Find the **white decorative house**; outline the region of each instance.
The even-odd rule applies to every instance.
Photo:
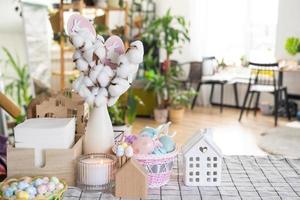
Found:
[[[213,141],[212,136],[212,129],[205,129],[200,131],[199,131],[191,137],[188,141],[182,148],[184,164],[184,183],[188,186],[219,186],[221,182],[222,162],[222,154],[220,149],[216,145]]]

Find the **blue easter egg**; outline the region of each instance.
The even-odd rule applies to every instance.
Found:
[[[18,189],[23,190],[27,188],[28,186],[29,188],[29,184],[27,183],[28,182],[22,181],[18,183]]]
[[[158,147],[160,148],[155,148],[155,151],[154,149],[153,154],[158,155],[163,155],[167,153],[166,149],[163,147]]]
[[[35,187],[31,186],[29,186],[26,190],[27,193],[31,196],[35,196],[37,193],[37,191]]]
[[[172,152],[175,148],[175,144],[171,137],[167,136],[163,136],[159,138],[159,140],[163,146],[163,148],[168,152],[166,153]]]
[[[147,136],[152,138],[158,134],[157,130],[153,128],[149,127],[147,127],[143,129],[140,134],[142,136]]]
[[[37,187],[40,185],[41,185],[45,182],[40,178],[36,179],[34,182],[34,186]]]
[[[3,194],[6,198],[10,198],[12,195],[13,197],[14,191],[11,187],[7,187],[9,188],[5,189],[5,192],[4,190]]]

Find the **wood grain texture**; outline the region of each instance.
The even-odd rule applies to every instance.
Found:
[[[249,112],[248,116],[245,115],[241,123],[237,121],[240,113],[240,109],[228,108],[224,108],[224,112],[220,114],[218,105],[215,107],[195,107],[193,111],[187,109],[182,122],[177,124],[173,123],[170,128],[171,131],[176,131],[177,133],[174,139],[179,147],[184,144],[194,133],[200,129],[212,127],[213,129],[213,136],[216,143],[225,155],[263,155],[267,154],[258,148],[256,144],[256,137],[261,133],[271,128],[274,128],[274,120],[273,116],[264,116],[259,113],[254,118],[253,112]],[[160,124],[149,118],[138,118],[133,125],[133,133],[137,134],[146,126],[156,127]],[[278,118],[278,126],[283,126],[289,121],[285,118]]]
[[[148,186],[147,173],[145,170],[135,159],[131,158],[127,163],[122,166],[122,168],[117,171],[116,176],[115,196],[125,198],[140,198],[144,199],[147,198],[148,190]]]
[[[19,116],[20,116],[21,112],[20,108],[11,100],[5,95],[1,92],[0,93],[0,108],[2,108],[9,114],[13,117],[16,118]]]
[[[34,166],[34,149],[8,147],[7,156],[7,168],[9,178],[13,177],[34,176],[56,176],[61,179],[63,179],[70,185],[75,186],[76,176],[76,161],[78,157],[82,154],[82,137],[80,137],[71,149],[51,149],[45,150],[45,167],[39,168]]]

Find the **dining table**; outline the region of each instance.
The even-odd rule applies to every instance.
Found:
[[[261,200],[300,200],[300,159],[289,158],[282,156],[276,156],[272,155],[266,156],[232,155],[223,157],[222,167],[221,184],[218,186],[186,186],[183,181],[183,167],[182,156],[178,155],[175,161],[170,181],[162,187],[149,189],[147,199],[152,200]],[[69,187],[65,193],[63,199],[66,200],[120,200],[124,198],[115,197],[112,193],[92,192],[87,192],[75,187]]]

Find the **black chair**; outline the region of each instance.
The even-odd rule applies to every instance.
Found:
[[[261,93],[270,93],[274,95],[274,114],[275,126],[277,126],[278,116],[278,106],[279,98],[281,99],[283,94],[285,101],[285,106],[288,118],[290,119],[290,116],[288,104],[288,97],[287,88],[282,86],[281,82],[278,76],[279,72],[279,68],[278,63],[265,64],[261,63],[257,63],[249,62],[249,67],[251,70],[251,72],[247,89],[244,100],[239,117],[239,121],[241,121],[243,114],[245,110],[249,95],[251,95],[247,110],[248,113],[254,96],[256,93],[256,100],[254,110],[254,115],[256,115],[256,111],[258,110],[258,106]]]

